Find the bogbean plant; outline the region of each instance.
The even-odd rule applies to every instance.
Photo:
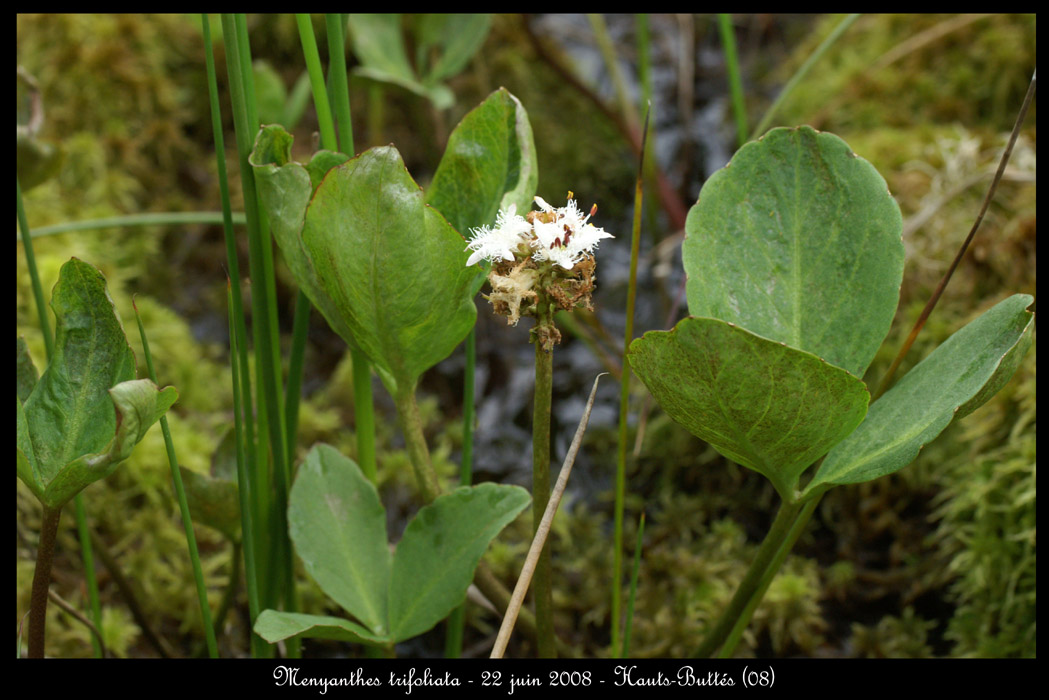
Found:
[[[43,511],[29,622],[29,656],[44,656],[44,626],[54,546],[62,508],[87,486],[111,474],[175,401],[178,393],[172,386],[160,390],[150,379],[136,379],[136,361],[101,273],[90,264],[73,258],[63,266],[50,303],[56,319],[54,350],[47,367],[39,377],[21,338],[18,343],[16,422],[16,473],[40,501]]]
[[[835,135],[802,128],[776,128],[740,149],[729,164],[708,179],[688,217],[683,252],[690,315],[669,331],[652,331],[631,343],[630,364],[669,416],[728,458],[769,478],[782,499],[778,514],[734,598],[696,653],[729,655],[768,586],[823,494],[835,486],[866,482],[899,471],[955,419],[969,414],[993,396],[1011,377],[1031,343],[1033,331],[1032,296],[1019,294],[1006,298],[953,335],[873,403],[862,377],[887,333],[896,310],[903,269],[902,218],[879,173]],[[818,462],[804,484],[801,477]]]
[[[254,182],[273,236],[301,290],[351,348],[356,368],[370,362],[393,399],[425,508],[411,521],[392,558],[376,554],[387,550],[382,509],[367,478],[343,479],[358,466],[320,446],[311,451],[288,498],[288,534],[302,560],[322,589],[356,619],[343,621],[270,608],[257,615],[255,632],[270,643],[312,637],[350,639],[391,654],[394,644],[429,629],[461,603],[487,543],[528,504],[526,491],[487,483],[441,495],[421,426],[414,390],[422,373],[449,355],[472,330],[476,317],[475,296],[488,275],[493,306],[515,324],[521,315],[535,316],[536,377],[533,522],[539,524],[549,496],[551,351],[561,337],[553,322],[554,312],[589,305],[593,281],[593,247],[609,235],[588,222],[569,193],[568,205],[557,210],[535,195],[537,176],[535,148],[526,112],[517,99],[501,88],[468,114],[451,134],[444,155],[425,193],[414,183],[394,146],[374,148],[354,157],[333,150],[338,141],[353,152],[348,112],[339,115],[341,135],[334,135],[308,20],[298,17],[320,119],[323,148],[305,165],[291,161],[292,136],[280,125],[265,125],[256,136],[246,174]],[[442,49],[423,82],[432,85],[427,95],[441,107],[439,79],[459,70],[487,29],[487,18],[466,20],[466,29],[437,17],[417,23],[426,42]],[[536,622],[540,654],[555,654],[548,555],[539,562]],[[367,55],[372,38],[367,17],[351,22],[356,50]],[[364,500],[376,506],[358,522],[349,522],[347,504]],[[504,604],[509,595],[481,571],[477,582]],[[329,22],[329,39],[340,36],[338,22]],[[498,261],[491,272],[477,264]],[[381,29],[397,18],[378,18]],[[523,215],[535,200],[540,210]],[[461,232],[476,232],[468,245]]]
[[[709,179],[688,218],[684,251],[690,316],[668,331],[652,331],[629,346],[630,365],[669,415],[730,459],[768,477],[783,500],[778,514],[735,598],[696,653],[731,653],[749,618],[824,492],[835,486],[872,480],[900,470],[951,422],[984,404],[1010,377],[1030,345],[1033,327],[1030,295],[1008,297],[951,337],[872,405],[862,378],[895,316],[903,270],[902,216],[882,177],[839,138],[807,127],[779,128],[740,149],[729,165]],[[470,299],[478,284],[472,263],[491,260],[488,301],[513,324],[524,314],[536,317],[537,411],[542,403],[544,367],[560,335],[552,323],[553,311],[589,303],[596,243],[609,235],[589,222],[572,199],[560,210],[536,196],[537,211],[517,214],[525,191],[501,196],[495,224],[476,228],[467,245],[427,201],[438,201],[450,212],[475,194],[466,189],[484,178],[449,179],[447,173],[484,172],[462,158],[485,152],[488,165],[508,162],[493,149],[525,125],[523,109],[509,94],[499,90],[465,119],[453,136],[429,194],[413,184],[392,147],[373,149],[353,159],[321,152],[306,166],[290,162],[290,138],[277,126],[261,131],[252,158],[280,247],[301,284],[343,338],[364,348],[396,402],[422,493],[431,501],[438,491],[414,423],[414,387],[420,372],[452,350],[473,321]],[[355,489],[297,485],[289,511],[293,520],[324,509],[329,527],[292,527],[297,549],[322,587],[365,627],[352,622],[267,611],[255,628],[270,641],[304,634],[388,645],[424,628],[405,621],[396,598],[405,585],[396,580],[398,548],[392,570],[376,564],[351,594],[335,585],[361,577],[353,562],[369,560],[349,544],[382,550],[382,528],[364,525],[341,553],[327,541],[350,521],[337,515]],[[300,481],[321,480],[323,457],[312,452]],[[466,557],[463,571],[472,570],[483,548]],[[434,623],[441,617],[437,604],[421,618]],[[470,578],[458,571],[459,599]],[[537,442],[535,466],[549,459]],[[499,134],[483,145],[472,134]],[[381,508],[368,492],[375,523]],[[817,461],[821,463],[803,485],[801,478]],[[321,508],[321,493],[338,494]],[[448,610],[457,595],[449,594],[442,607]],[[545,429],[538,412],[533,430]]]
[[[572,198],[559,210],[535,196],[539,211],[517,214],[530,208],[536,181],[534,146],[525,108],[508,92],[499,89],[463,119],[451,136],[445,154],[426,193],[413,182],[394,146],[373,148],[354,158],[321,150],[305,166],[291,161],[292,137],[280,126],[265,126],[257,136],[251,161],[275,239],[296,279],[335,330],[369,359],[394,400],[420,491],[428,505],[410,522],[388,568],[383,512],[368,480],[344,478],[357,467],[343,456],[313,449],[296,481],[289,505],[290,535],[301,558],[322,588],[362,624],[277,611],[264,611],[254,629],[269,642],[303,636],[348,639],[386,648],[428,629],[461,602],[485,546],[530,500],[520,488],[484,484],[441,495],[418,417],[415,390],[420,374],[450,354],[472,328],[477,314],[473,299],[486,276],[481,260],[496,262],[488,274],[493,308],[515,324],[523,314],[537,318],[531,339],[536,345],[538,393],[536,403],[536,523],[541,518],[549,491],[550,356],[560,337],[552,319],[555,312],[590,303],[596,242],[610,235],[587,221]],[[370,502],[368,523],[349,521],[344,503]],[[550,610],[538,607],[537,622],[554,652]],[[495,226],[479,225],[468,244],[455,226],[495,220]],[[442,543],[426,548],[415,544],[415,537]]]

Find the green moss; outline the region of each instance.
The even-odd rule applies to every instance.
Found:
[[[1036,461],[1035,352],[1030,353],[1013,381],[966,424],[961,438],[973,447],[970,451],[947,463],[942,479],[943,489],[935,515],[939,523],[934,540],[952,578],[947,597],[957,607],[945,634],[954,645],[953,654],[960,656],[993,657],[1034,657],[1036,653]]]
[[[810,655],[824,642],[823,633],[829,625],[823,619],[820,601],[821,596],[820,567],[815,561],[792,557],[771,583],[764,599],[755,611],[753,620],[745,635],[756,641],[766,635],[774,654],[778,656],[797,654]],[[752,641],[749,646],[752,651],[755,646]]]
[[[886,616],[873,626],[853,624],[851,643],[855,655],[862,658],[929,658],[933,652],[927,642],[928,633],[935,626],[935,622],[927,621],[917,616],[912,607],[906,607],[900,617]]]
[[[89,133],[100,141],[109,162],[121,162],[131,178],[140,183],[138,207],[148,209],[147,197],[153,197],[175,181],[179,164],[198,158],[201,152],[187,135],[190,127],[207,110],[206,103],[187,91],[185,76],[204,76],[200,28],[188,17],[179,15],[47,14],[17,16],[18,61],[38,78],[48,108],[46,129],[50,138],[63,143],[75,133]],[[203,87],[200,77],[193,83]]]
[[[779,124],[804,123],[842,135],[853,132],[928,123],[981,123],[996,131],[1009,131],[1035,68],[1035,15],[992,15],[959,25],[955,16],[870,14],[859,19],[791,96],[776,119]],[[778,84],[786,80],[841,19],[828,15],[772,77]],[[927,31],[944,30],[957,27],[926,43],[907,42]],[[892,52],[899,52],[899,58],[887,64]]]

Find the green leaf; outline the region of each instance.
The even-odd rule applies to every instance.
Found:
[[[529,211],[536,191],[538,176],[537,158],[531,126],[525,108],[506,88],[500,88],[464,117],[452,132],[444,154],[432,181],[426,192],[426,203],[441,212],[453,227],[465,237],[469,236],[470,229],[494,223],[498,212],[513,205],[520,214]],[[470,289],[474,295],[484,283],[487,272],[479,265]]]
[[[530,210],[537,184],[538,170],[534,140],[527,113],[517,98],[504,88],[499,88],[463,118],[450,135],[445,152],[426,194],[426,202],[438,210],[461,235],[467,236],[471,228],[493,224],[499,210],[514,204],[521,215]]]
[[[236,482],[227,481],[193,471],[180,465],[180,471],[184,485],[188,505],[194,522],[208,526],[220,532],[231,541],[236,542],[240,540],[241,522],[238,487]]]
[[[413,391],[420,374],[448,356],[473,327],[477,315],[469,288],[476,272],[466,267],[465,239],[436,211],[424,205],[422,192],[409,175],[395,147],[374,148],[329,172],[312,200],[302,237],[326,292],[346,315],[355,340],[379,370],[393,395]]]
[[[249,160],[254,169],[260,200],[266,208],[273,236],[281,250],[285,261],[299,286],[336,332],[353,347],[358,347],[344,318],[322,287],[301,238],[308,204],[313,193],[329,169],[347,160],[348,156],[320,150],[306,167],[291,161],[292,136],[279,125],[271,125],[261,128]]]
[[[23,194],[59,173],[64,160],[64,152],[61,147],[37,139],[19,126],[16,142],[16,170],[18,181],[22,188]]]
[[[417,65],[428,65],[423,74],[423,82],[431,84],[450,78],[458,74],[483,44],[491,26],[491,14],[421,14],[415,17]],[[430,61],[431,55],[436,55],[436,60]]]
[[[129,454],[152,424],[173,404],[178,395],[171,386],[160,392],[150,380],[135,380],[135,359],[100,271],[74,257],[63,266],[50,303],[56,315],[55,356],[20,408],[18,416],[18,473],[45,505],[56,509],[89,484],[111,473]]]
[[[82,455],[64,466],[46,486],[41,501],[52,509],[59,508],[88,485],[111,474],[121,462],[127,459],[149,429],[177,401],[177,391],[172,387],[167,387],[160,391],[150,379],[140,379],[120,383],[108,391],[116,412],[116,430],[110,442],[97,453]]]
[[[405,49],[401,26],[401,18],[399,14],[350,13],[348,20],[348,26],[354,52],[363,66],[376,75],[384,75],[392,82],[403,84],[418,84],[415,73],[412,68]]]
[[[354,69],[354,74],[360,77],[396,85],[431,100],[437,109],[446,109],[454,103],[454,95],[441,81],[458,73],[483,43],[490,25],[490,15],[420,15],[415,17],[417,62],[422,74],[412,66],[405,47],[401,16],[397,14],[355,14],[349,16],[349,27],[353,50],[362,65]]]
[[[1034,315],[1026,309],[1034,301],[1030,295],[1017,294],[1002,301],[954,334],[918,364],[872,405],[866,418],[857,430],[840,443],[829,453],[806,490],[806,496],[827,485],[865,482],[897,471],[915,459],[921,449],[943,431],[953,419],[967,415],[985,402],[1009,380],[1033,340]]]
[[[39,498],[42,493],[44,487],[38,485],[36,476],[33,470],[33,466],[36,462],[22,401],[16,399],[16,441],[17,445],[16,466],[16,474]]]
[[[258,115],[261,124],[280,124],[289,129],[294,129],[300,120],[312,95],[308,72],[303,69],[290,93],[286,88],[284,80],[268,61],[258,58],[252,65]]]
[[[18,65],[16,87],[16,177],[23,194],[60,172],[64,157],[63,148],[37,139],[37,135],[44,127],[44,110],[40,87],[36,79]]]
[[[408,525],[394,555],[389,599],[390,635],[396,642],[407,639],[427,631],[463,601],[477,565],[492,539],[530,503],[530,496],[524,489],[514,486],[486,483],[471,487],[462,487],[441,496],[420,510]]]
[[[293,129],[300,121],[308,105],[312,100],[312,91],[308,71],[303,70],[290,92],[279,123]]]
[[[408,173],[394,147],[374,148],[328,171],[310,199],[311,182],[306,167],[292,163],[277,167],[285,158],[260,134],[252,159],[260,186],[260,195],[273,222],[274,234],[297,281],[339,334],[367,354],[392,395],[413,391],[420,374],[448,356],[474,325],[476,315],[471,290],[477,271],[464,266],[468,258],[464,239],[435,209],[425,206],[422,192]]]
[[[284,112],[288,94],[282,78],[269,62],[262,59],[256,59],[252,64],[257,110],[261,123],[268,124],[277,122],[284,123]],[[287,128],[294,128],[294,124],[288,123]]]
[[[350,620],[335,617],[285,612],[265,609],[255,620],[254,632],[271,644],[284,640],[296,638],[311,638],[360,643],[375,646],[387,645],[392,640],[375,634]]]
[[[315,153],[306,167],[310,177],[312,191],[314,194],[326,175],[333,168],[347,161],[350,157],[342,153],[321,150]]]
[[[683,255],[690,315],[731,321],[757,334],[819,356],[861,378],[890,327],[897,306],[904,261],[901,214],[884,181],[871,164],[855,155],[841,138],[803,127],[771,129],[761,140],[747,144],[736,153],[730,164],[709,178],[687,219]]]
[[[454,94],[443,84],[431,85],[426,85],[414,79],[406,79],[400,76],[379,69],[363,66],[353,69],[354,75],[379,82],[387,83],[399,86],[413,93],[431,100],[436,108],[441,110],[446,109],[454,104]]]
[[[233,542],[239,542],[241,538],[241,519],[239,493],[236,471],[236,434],[231,428],[224,435],[212,456],[210,474],[198,473],[179,465],[188,504],[194,522],[204,524],[217,530]]]
[[[421,509],[408,525],[392,559],[387,545],[385,513],[374,486],[365,478],[356,464],[328,445],[318,444],[309,452],[292,488],[288,515],[290,536],[309,573],[325,592],[363,625],[337,619],[271,612],[263,629],[256,625],[256,631],[270,642],[296,635],[386,644],[406,639],[430,628],[463,600],[477,564],[491,540],[528,505],[531,496],[522,488],[488,483],[455,490]]]
[[[385,513],[374,486],[365,478],[356,464],[328,445],[318,444],[311,449],[299,471],[290,494],[288,512],[289,534],[308,572],[325,593],[379,637],[387,635],[387,594],[390,556],[387,546]]]
[[[33,468],[39,486],[44,487],[71,461],[83,455],[96,453],[112,439],[116,429],[116,415],[108,389],[135,377],[135,360],[101,272],[92,265],[73,258],[61,267],[59,280],[54,288],[51,305],[56,317],[56,335],[54,357],[25,403],[25,415],[35,458]]]
[[[669,416],[730,459],[767,476],[786,500],[792,501],[800,473],[861,423],[870,397],[863,383],[851,374],[808,353],[762,337],[718,319],[685,318],[671,332],[653,331],[633,341],[629,349],[630,365]]]
[[[20,402],[24,402],[30,394],[38,379],[38,373],[29,353],[23,336],[17,336],[17,361],[16,388],[17,396]]]

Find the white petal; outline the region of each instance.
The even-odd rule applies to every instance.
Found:
[[[562,226],[559,222],[551,223],[537,222],[534,225],[535,236],[539,244],[543,247],[549,249],[558,238],[563,238],[564,231]]]
[[[587,224],[580,229],[571,240],[571,246],[579,250],[589,252],[597,245],[598,241],[608,238],[614,237],[602,229],[596,227],[591,224]]]
[[[543,210],[547,212],[551,212],[555,209],[542,198],[537,195],[534,198],[537,205]]]

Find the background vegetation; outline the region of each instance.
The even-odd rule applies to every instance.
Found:
[[[896,476],[830,492],[755,615],[739,653],[765,655],[878,656],[1036,656],[1036,351],[1031,351],[1013,379],[988,405],[961,421]],[[872,15],[860,18],[783,105],[774,125],[806,124],[837,133],[884,175],[904,212],[907,265],[898,318],[867,379],[880,379],[972,223],[1036,64],[1035,16]],[[46,116],[41,138],[61,147],[65,158],[56,177],[24,194],[30,227],[129,213],[220,210],[199,18],[194,15],[18,15],[17,60],[40,84]],[[373,85],[355,78],[350,86],[358,150],[393,141],[420,184],[430,179],[450,128],[493,89],[504,85],[526,105],[541,162],[539,192],[553,203],[571,188],[583,204],[599,203],[598,224],[618,236],[603,247],[596,316],[580,316],[555,366],[555,428],[574,425],[593,374],[622,351],[613,339],[622,335],[635,157],[624,137],[613,85],[585,17],[498,15],[481,50],[463,73],[448,82],[457,101],[439,112],[425,98],[389,86],[381,91],[382,122],[368,121],[376,108]],[[627,523],[647,512],[632,650],[637,657],[686,655],[731,595],[771,517],[774,493],[766,481],[735,466],[648,405],[643,386],[635,382],[634,411],[648,416],[639,456],[628,464]],[[199,224],[106,229],[41,237],[35,248],[45,288],[52,289],[61,264],[74,255],[101,267],[126,326],[135,294],[162,384],[176,385],[181,397],[168,417],[183,467],[204,473],[232,421],[221,227]],[[136,612],[106,565],[98,564],[106,645],[118,656],[152,656],[146,622],[176,656],[199,653],[204,637],[160,432],[154,429],[117,473],[84,492],[90,523],[130,584],[141,610]],[[650,16],[655,154],[680,203],[691,207],[706,176],[724,164],[736,146],[721,48],[713,16]],[[557,633],[580,656],[607,655],[616,386],[596,411],[553,538]],[[969,253],[908,358],[910,366],[962,325],[1011,292],[1036,293],[1036,117],[1032,109],[1001,188]],[[478,302],[478,477],[525,484],[531,389],[526,328],[506,329]],[[841,18],[742,14],[733,18],[748,111],[754,124],[783,84]],[[318,439],[354,456],[350,370],[343,342],[314,313],[300,419],[299,457]],[[637,333],[668,326],[681,279],[680,231],[651,188],[647,192]],[[457,352],[423,381],[423,410],[436,468],[449,482],[458,469],[463,358]],[[252,53],[265,61],[273,115],[295,118],[287,107],[304,67],[297,31],[290,16],[249,16]],[[388,400],[376,382],[380,488],[392,518],[402,522],[415,507],[414,485]],[[20,482],[17,497],[17,616],[27,610],[39,508]],[[81,610],[85,604],[73,518],[66,517],[59,540],[52,588]],[[214,609],[228,580],[232,548],[220,533],[199,526],[197,534]],[[88,630],[55,606],[50,606],[48,654],[91,656]],[[16,272],[18,325],[39,368],[45,356],[20,245]],[[526,518],[499,537],[487,556],[498,576],[512,582],[527,546]],[[636,103],[638,59],[634,16],[609,16],[607,24]],[[483,654],[499,620],[470,605],[465,650]],[[246,604],[240,604],[219,636],[223,655],[246,654]],[[308,107],[295,127],[297,159],[312,150],[315,118]],[[282,333],[289,334],[295,286],[279,267]],[[402,656],[440,654],[440,629],[399,649]],[[320,614],[327,602],[304,574],[301,609]],[[359,653],[314,641],[306,655]],[[221,95],[227,99],[221,38],[216,40]],[[556,456],[564,453],[570,426],[553,442]],[[521,639],[509,653],[532,653]],[[547,55],[578,78],[572,83]],[[142,359],[137,333],[128,338]]]

